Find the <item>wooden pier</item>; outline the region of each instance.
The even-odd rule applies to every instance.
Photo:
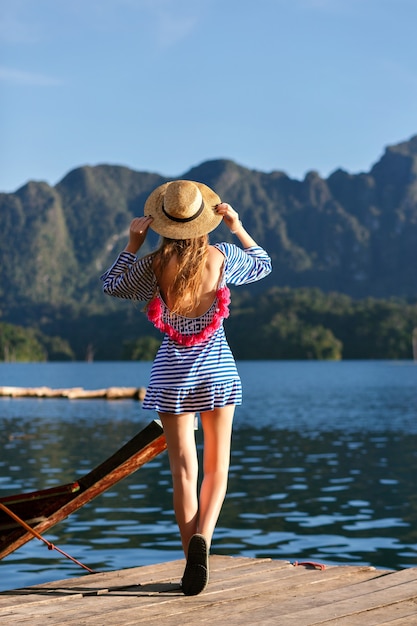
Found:
[[[390,571],[360,566],[327,566],[324,570],[301,564],[295,565],[285,561],[219,556],[212,555],[210,559],[210,583],[202,594],[192,597],[185,597],[178,586],[184,567],[184,560],[96,574],[15,590],[0,592],[0,624],[30,626],[126,626],[136,624],[157,624],[163,626],[193,626],[200,624],[235,626],[259,624],[267,626],[311,626],[315,625],[336,626],[409,626],[417,624],[417,568]]]

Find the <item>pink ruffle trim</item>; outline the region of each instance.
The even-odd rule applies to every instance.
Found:
[[[163,309],[160,297],[157,294],[149,303],[147,309],[147,316],[157,329],[166,334],[177,343],[184,346],[192,346],[206,341],[221,325],[223,320],[229,316],[230,291],[227,286],[219,289],[216,294],[217,300],[217,304],[213,319],[207,327],[198,333],[189,335],[183,334],[176,330],[169,324],[163,321],[162,316]]]

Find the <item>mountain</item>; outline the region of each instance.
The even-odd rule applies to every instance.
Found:
[[[278,171],[267,173],[245,168],[229,160],[207,161],[183,174],[182,178],[199,180],[214,188],[224,200],[232,204],[239,212],[242,220],[255,239],[270,252],[275,267],[272,276],[252,288],[257,291],[273,287],[317,287],[326,292],[337,291],[359,298],[370,296],[385,298],[392,296],[410,298],[416,297],[417,205],[417,137],[387,148],[382,157],[368,173],[352,174],[339,169],[324,179],[311,170],[302,181],[293,179]],[[121,166],[100,165],[80,167],[70,172],[54,188],[44,182],[29,182],[14,193],[0,194],[0,319],[29,325],[36,320],[67,320],[86,313],[93,314],[116,311],[120,304],[102,295],[98,276],[107,268],[126,241],[129,223],[134,215],[141,214],[144,202],[151,190],[168,179],[155,173],[139,172]],[[222,225],[210,239],[234,240]],[[150,245],[157,243],[156,235],[151,235]]]

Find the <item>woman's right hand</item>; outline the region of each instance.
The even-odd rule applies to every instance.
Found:
[[[247,232],[239,218],[239,215],[231,205],[227,203],[221,203],[216,206],[215,209],[218,214],[222,216],[224,221],[229,228],[231,233],[235,235],[240,241],[244,248],[249,248],[257,245],[255,241],[248,232]]]
[[[230,230],[234,233],[238,230],[241,225],[240,219],[239,218],[239,214],[233,208],[230,204],[224,202],[216,205],[216,212],[220,215],[222,215],[224,221]]]
[[[125,249],[126,252],[130,252],[136,254],[139,249],[142,245],[145,240],[147,233],[149,227],[153,220],[153,218],[149,216],[145,216],[141,217],[137,217],[133,219],[130,225],[129,234],[129,241]]]

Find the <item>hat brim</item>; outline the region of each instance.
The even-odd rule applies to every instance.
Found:
[[[210,187],[202,183],[191,181],[199,188],[204,202],[204,209],[196,218],[188,222],[182,223],[173,221],[163,213],[163,202],[166,191],[171,182],[168,182],[156,188],[146,200],[144,208],[144,215],[154,217],[150,228],[162,236],[172,239],[189,239],[198,237],[207,234],[215,229],[222,222],[222,216],[217,214],[214,207],[222,202],[220,198]]]

